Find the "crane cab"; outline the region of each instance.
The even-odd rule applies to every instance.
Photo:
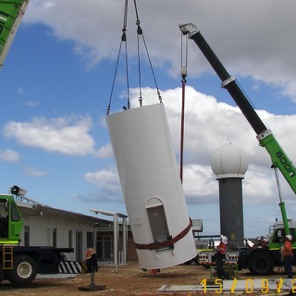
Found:
[[[284,243],[285,233],[286,235],[284,224],[282,221],[276,221],[271,227],[270,225],[269,233],[270,235],[269,248],[274,249],[280,249]],[[293,237],[293,241],[292,242],[294,248],[296,244],[296,222],[289,218],[288,222],[289,232],[292,236]]]
[[[11,245],[18,244],[19,242],[23,224],[19,211],[12,195],[0,195],[0,245]]]

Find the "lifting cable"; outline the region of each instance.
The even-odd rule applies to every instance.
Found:
[[[107,109],[107,115],[109,115],[111,108],[111,103],[114,89],[117,75],[118,68],[120,57],[123,42],[125,45],[125,61],[127,90],[127,108],[130,109],[129,88],[129,81],[128,64],[128,60],[127,33],[126,35],[127,28],[127,24],[128,4],[128,0],[125,0],[124,16],[122,32],[121,40],[117,56],[115,71],[113,79],[109,101],[109,103]],[[126,109],[126,107],[123,108]]]
[[[128,0],[125,0],[124,18],[122,31],[122,35],[117,57],[115,71],[110,95],[109,102],[107,109],[107,115],[109,115],[111,108],[111,103],[115,85],[120,57],[122,48],[122,44],[125,43],[125,62],[126,74],[127,96],[127,107],[122,107],[125,109],[130,109],[129,86],[128,58],[127,41],[127,33],[126,35],[127,27],[128,1]],[[148,49],[140,23],[139,17],[136,0],[134,0],[134,4],[136,16],[137,34],[137,44],[138,66],[139,93],[139,103],[142,107],[143,96],[142,98],[142,77],[141,60],[140,41],[140,37],[142,37],[143,42],[149,64],[152,74],[159,101],[162,103],[162,98],[157,84],[154,70],[152,64]]]
[[[147,46],[144,36],[143,31],[140,25],[140,23],[137,6],[136,1],[137,0],[134,0],[134,4],[136,16],[137,20],[136,19],[137,31],[137,41],[138,55],[138,59],[139,79],[139,98],[140,106],[142,106],[142,91],[141,87],[142,83],[141,78],[141,71],[140,52],[140,40],[139,42],[140,36],[142,36],[143,44],[145,48],[150,67],[152,74],[159,101],[162,103],[162,98],[157,84],[155,75],[151,60]]]
[[[184,135],[185,107],[185,91],[186,81],[187,71],[188,51],[188,39],[187,35],[185,36],[181,33],[181,75],[182,81],[181,79],[182,87],[182,97],[181,118],[181,123],[180,144],[180,174],[181,184],[183,181],[183,153],[184,139]],[[185,46],[185,51],[184,49]],[[185,37],[185,41],[184,40]]]

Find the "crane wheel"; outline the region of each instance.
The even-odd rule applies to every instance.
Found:
[[[253,252],[248,260],[248,267],[250,271],[253,275],[266,275],[271,274],[274,268],[274,261],[271,255],[267,252],[259,251],[261,252]]]
[[[13,269],[9,270],[5,270],[5,277],[12,283],[18,286],[24,286],[29,284],[35,279],[37,272],[37,266],[35,260],[30,257],[26,255],[21,255],[14,258]]]

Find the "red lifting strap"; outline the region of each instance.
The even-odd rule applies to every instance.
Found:
[[[146,249],[151,250],[158,249],[171,246],[172,245],[183,238],[191,229],[192,225],[192,221],[190,218],[189,225],[176,236],[166,241],[161,242],[157,242],[146,244],[142,244],[134,243],[136,249],[144,250]]]

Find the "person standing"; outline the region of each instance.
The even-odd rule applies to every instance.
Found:
[[[221,241],[217,248],[216,256],[217,272],[217,276],[221,279],[223,279],[223,277],[228,280],[230,279],[230,278],[228,274],[224,269],[224,264],[226,256],[227,247],[228,239],[227,237],[222,235],[221,237]]]
[[[285,272],[287,274],[288,278],[292,278],[293,277],[292,272],[293,252],[292,249],[292,243],[291,245],[292,240],[292,236],[290,235],[286,235],[285,237],[285,241],[284,245],[282,249],[282,253],[284,262]]]
[[[95,286],[94,279],[96,270],[97,272],[98,270],[97,258],[96,254],[95,249],[91,248],[88,248],[86,254],[86,260],[87,270],[91,275],[91,286]]]

